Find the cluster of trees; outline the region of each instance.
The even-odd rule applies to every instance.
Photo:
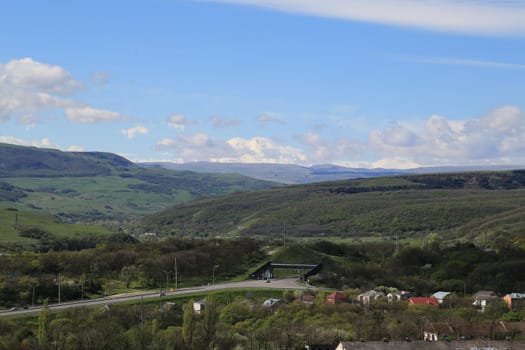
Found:
[[[458,244],[451,246],[444,246],[437,235],[430,235],[425,246],[414,246],[406,245],[401,247],[392,242],[387,242],[352,244],[336,244],[324,241],[306,245],[305,249],[314,252],[320,252],[324,254],[325,273],[316,279],[316,283],[336,288],[372,288],[376,286],[389,286],[414,292],[418,295],[427,295],[439,290],[444,290],[463,294],[476,292],[480,290],[491,290],[501,294],[525,290],[525,251],[504,241],[494,242],[494,249],[487,249],[469,244]]]
[[[247,272],[247,268],[262,260],[265,256],[259,243],[251,239],[235,240],[193,240],[171,239],[157,241],[141,242],[121,238],[98,244],[93,248],[76,251],[51,251],[44,253],[25,252],[8,255],[0,255],[0,305],[7,307],[40,303],[46,298],[51,302],[58,300],[58,285],[60,277],[62,301],[106,294],[113,288],[127,289],[128,287],[151,288],[167,288],[166,284],[171,280],[170,286],[174,286],[175,268],[175,259],[177,263],[177,271],[179,286],[208,283],[212,280],[212,274],[224,280]]]
[[[511,321],[524,320],[525,310],[510,312],[503,303],[491,303],[483,314],[472,308],[470,299],[458,297],[445,308],[425,307],[408,307],[406,302],[388,303],[378,302],[366,307],[356,304],[327,305],[325,301],[327,293],[316,292],[314,303],[310,305],[293,301],[300,294],[290,291],[282,292],[250,291],[202,296],[206,298],[204,312],[198,313],[194,312],[192,300],[183,299],[170,301],[160,305],[156,303],[79,309],[51,314],[45,308],[35,321],[17,319],[0,321],[0,349],[22,348],[31,349],[173,349],[202,350],[207,349],[226,350],[238,347],[244,349],[304,349],[305,344],[336,344],[341,340],[421,340],[423,328],[430,322],[447,322],[453,325],[468,323],[496,324],[500,320]],[[271,307],[262,306],[263,299],[276,296],[281,302]],[[513,334],[515,339],[524,339],[525,334]]]

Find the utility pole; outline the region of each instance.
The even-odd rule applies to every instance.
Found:
[[[62,303],[61,302],[61,288],[60,273],[58,275],[58,304]]]
[[[35,291],[36,285],[32,285],[31,288],[32,286],[32,306],[34,306],[35,300]]]
[[[144,311],[143,300],[143,296],[141,296],[141,348],[144,348]]]
[[[212,284],[215,284],[215,269],[219,267],[219,265],[214,265],[213,267],[212,280]]]
[[[175,256],[174,260],[174,264],[175,280],[175,289],[178,289],[178,276],[177,263],[177,259]]]
[[[287,234],[286,229],[286,222],[284,225],[284,232],[283,243],[283,247],[286,247],[286,232]]]
[[[163,271],[166,275],[166,289],[165,287],[166,292],[169,291],[169,275],[170,271],[168,270],[163,270]]]

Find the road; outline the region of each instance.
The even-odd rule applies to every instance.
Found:
[[[250,280],[238,282],[226,283],[219,283],[196,287],[182,288],[172,292],[166,292],[165,296],[174,296],[195,293],[204,293],[214,291],[233,289],[245,289],[262,288],[288,290],[286,289],[298,290],[315,289],[315,287],[305,285],[298,282],[296,278],[285,278],[281,279],[273,279],[270,284],[260,280]],[[65,302],[60,304],[48,304],[48,310],[61,310],[80,307],[87,307],[127,302],[133,301],[137,301],[141,299],[150,299],[159,298],[159,291],[154,292],[136,292],[95,299],[91,299],[82,301]],[[26,309],[16,310],[0,310],[0,318],[9,316],[35,314],[41,311],[42,306],[33,306]]]

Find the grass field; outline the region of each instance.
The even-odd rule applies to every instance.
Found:
[[[0,246],[7,246],[12,244],[32,246],[38,244],[37,240],[19,235],[21,231],[28,228],[38,228],[50,233],[54,236],[59,237],[67,237],[71,238],[76,237],[108,235],[112,233],[109,229],[99,226],[83,224],[70,224],[61,222],[57,217],[51,215],[33,211],[18,209],[14,207],[0,207]]]
[[[27,197],[20,199],[19,203],[35,209],[42,209],[66,218],[98,217],[102,218],[108,216],[123,220],[139,217],[145,213],[154,212],[175,204],[190,200],[191,196],[187,191],[178,191],[174,194],[131,190],[130,186],[144,184],[141,180],[130,178],[125,179],[115,176],[106,176],[102,177],[70,178],[7,178],[1,180],[17,187],[26,189]]]

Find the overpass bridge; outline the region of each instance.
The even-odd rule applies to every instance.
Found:
[[[299,271],[300,279],[305,280],[309,277],[316,274],[320,272],[322,268],[322,263],[320,262],[316,264],[300,263],[276,263],[271,261],[266,263],[260,267],[255,271],[248,276],[253,279],[269,279],[273,278],[274,269],[293,270]]]

